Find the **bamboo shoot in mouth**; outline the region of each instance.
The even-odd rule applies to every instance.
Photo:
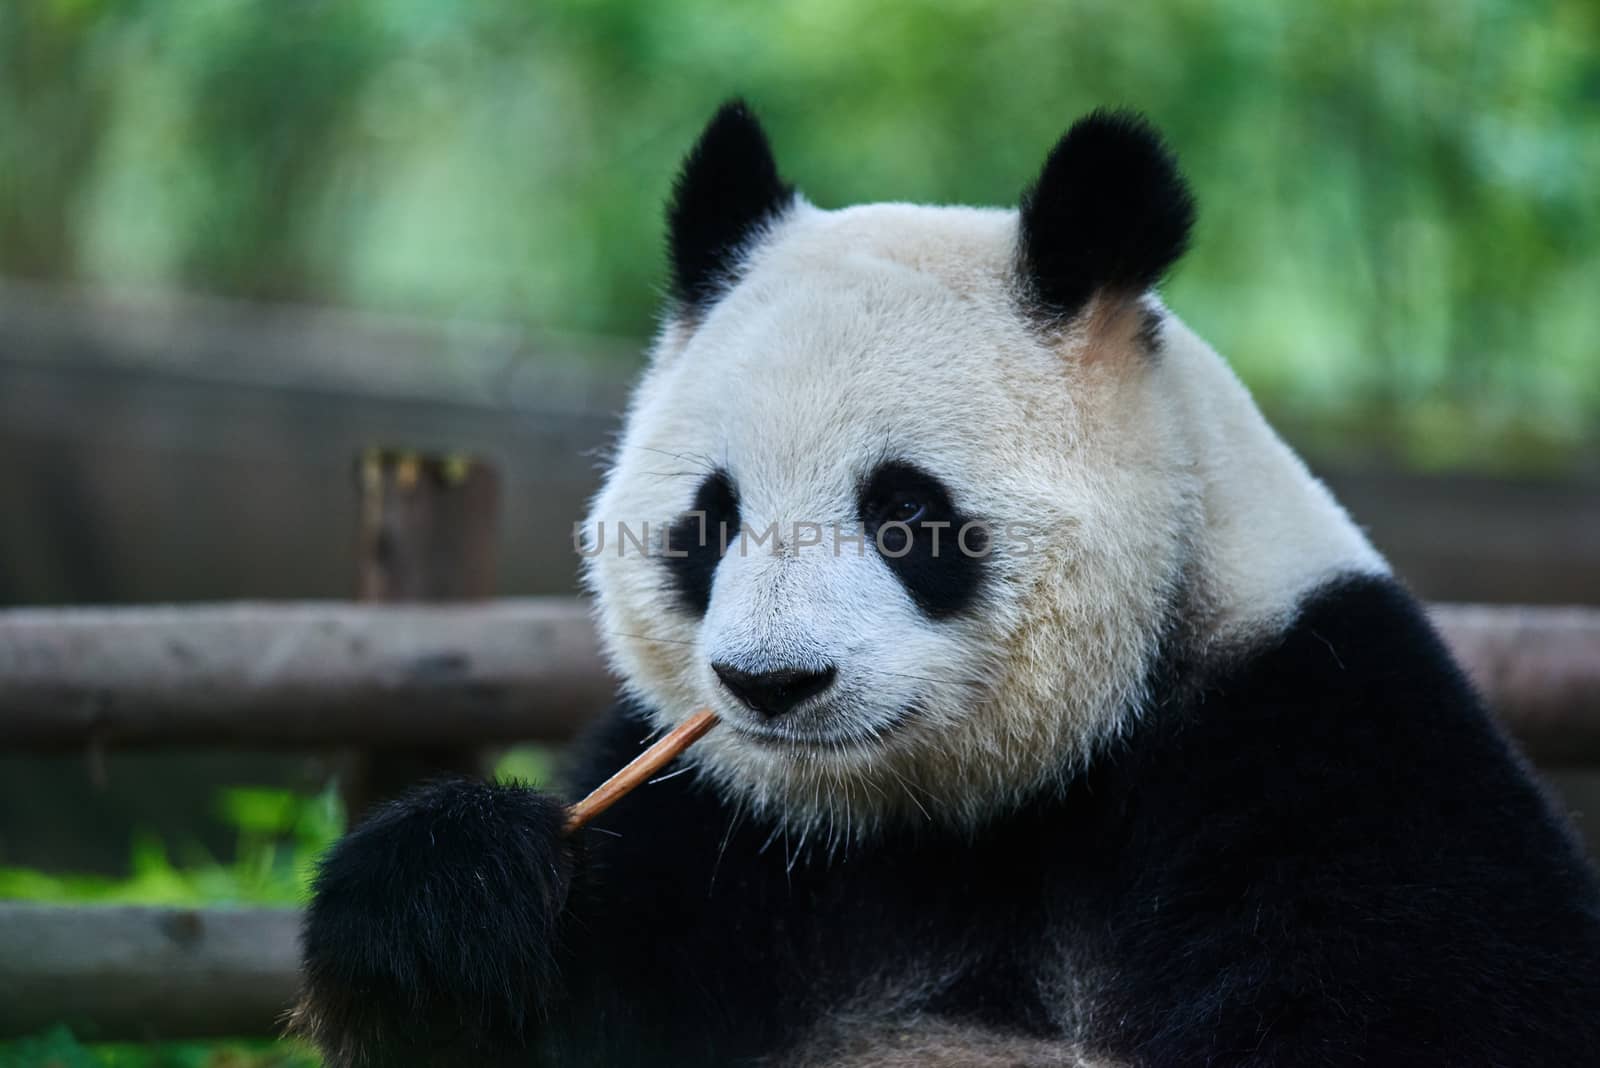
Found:
[[[695,713],[656,742],[569,809],[565,830],[570,834],[580,829],[652,776],[661,768],[706,734],[718,721],[716,714],[707,708]]]

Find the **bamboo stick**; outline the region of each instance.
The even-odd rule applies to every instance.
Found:
[[[638,786],[708,732],[717,722],[717,716],[709,709],[701,709],[660,739],[581,800],[570,807],[566,830],[569,834],[580,829]]]

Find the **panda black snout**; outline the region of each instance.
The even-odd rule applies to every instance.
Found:
[[[833,664],[818,670],[803,668],[786,668],[753,672],[742,670],[724,662],[713,662],[711,666],[725,688],[738,700],[752,711],[769,720],[785,715],[805,700],[823,692],[833,684],[837,673]]]

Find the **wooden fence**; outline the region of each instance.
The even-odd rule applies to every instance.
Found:
[[[529,739],[564,740],[608,701],[611,691],[588,615],[576,600],[530,598],[468,605],[254,604],[174,608],[29,609],[0,612],[0,750],[26,751],[133,746],[283,746],[487,744]],[[0,903],[0,1036],[24,1034],[64,1022],[98,1038],[271,1033],[294,991],[296,913],[291,910],[66,907]],[[1600,766],[1600,610],[1437,606],[1432,610],[1445,636],[1525,750],[1544,766]]]
[[[573,599],[532,598],[445,605],[370,605],[340,602],[97,609],[47,608],[0,611],[0,749],[38,751],[104,746],[190,745],[311,748],[347,744],[482,744],[566,738],[612,694],[586,608]],[[1600,766],[1600,609],[1440,605],[1431,610],[1447,641],[1534,761],[1546,766]]]

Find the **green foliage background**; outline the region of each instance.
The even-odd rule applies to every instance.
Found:
[[[649,330],[660,276],[659,206],[678,158],[717,102],[737,90],[766,116],[787,172],[822,207],[873,199],[1011,204],[1069,120],[1097,104],[1143,108],[1171,135],[1202,198],[1197,248],[1168,287],[1170,303],[1233,360],[1274,413],[1346,447],[1356,441],[1420,465],[1570,466],[1600,415],[1600,7],[1591,0],[1353,0],[1317,5],[1188,0],[1156,6],[1117,2],[804,0],[738,6],[701,0],[484,0],[460,5],[418,0],[159,2],[152,0],[13,0],[0,10],[0,271],[19,275],[339,303],[435,316],[504,319],[558,329],[639,335]]]

